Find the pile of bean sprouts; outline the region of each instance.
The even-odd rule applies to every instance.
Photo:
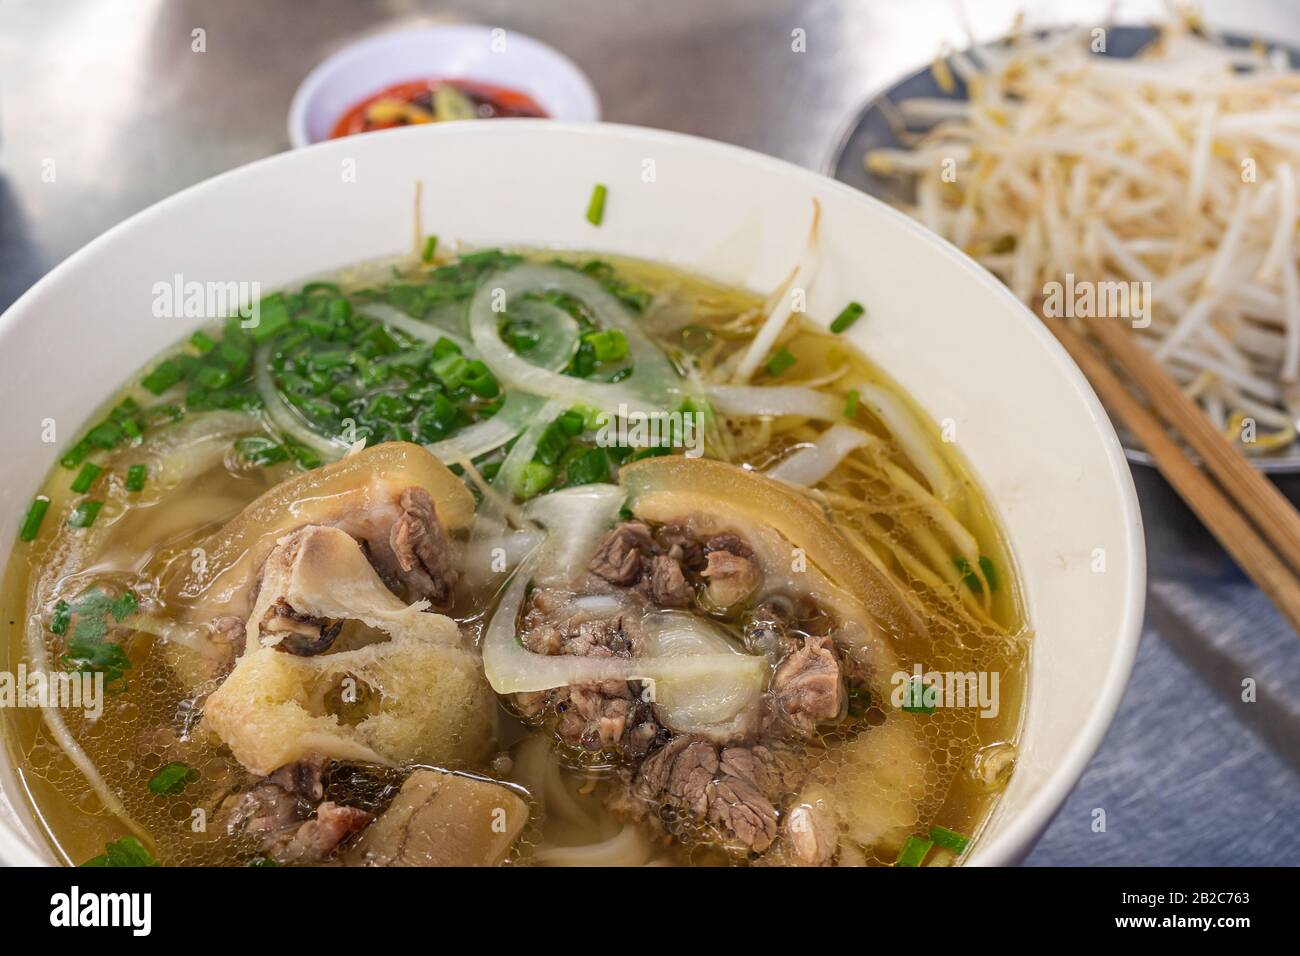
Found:
[[[909,178],[916,190],[909,214],[978,259],[1030,306],[1041,305],[1049,283],[1064,283],[1066,275],[1093,283],[1149,283],[1148,326],[1139,330],[1142,341],[1228,437],[1252,455],[1292,449],[1300,406],[1300,282],[1297,271],[1297,170],[1300,160],[1300,72],[1291,68],[1284,52],[1258,44],[1231,47],[1193,22],[1181,21],[1163,28],[1155,41],[1133,59],[1099,55],[1106,36],[1102,28],[1020,36],[936,61],[934,75],[941,88],[950,93],[964,80],[966,99],[918,98],[885,105],[906,148],[872,150],[864,159],[869,172]]]

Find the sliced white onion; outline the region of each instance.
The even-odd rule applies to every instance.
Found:
[[[836,424],[827,429],[811,444],[801,448],[764,473],[769,477],[804,487],[815,485],[833,471],[849,453],[858,448],[878,442],[875,437],[861,430],[848,425]]]
[[[503,461],[499,470],[492,482],[493,487],[508,497],[512,495],[518,486],[524,467],[533,459],[542,435],[554,420],[566,410],[565,402],[551,400],[544,403],[521,434]]]
[[[348,452],[350,444],[341,439],[322,435],[311,429],[303,419],[287,403],[274,382],[269,362],[270,344],[263,344],[257,351],[254,362],[256,387],[268,415],[279,430],[300,444],[329,460],[338,459]]]
[[[661,351],[645,337],[635,320],[614,297],[591,278],[573,270],[525,263],[496,275],[481,287],[470,304],[470,331],[476,349],[503,385],[563,402],[566,406],[587,405],[613,413],[620,410],[645,414],[663,411],[678,375]],[[508,346],[500,337],[498,326],[500,313],[493,308],[500,302],[544,292],[563,292],[579,300],[591,311],[601,328],[621,330],[627,341],[634,372],[620,383],[593,382],[537,366]]]
[[[485,633],[482,648],[485,676],[497,694],[539,691],[577,684],[587,684],[610,680],[637,680],[656,681],[661,692],[666,682],[695,680],[744,668],[766,669],[764,659],[733,653],[707,652],[676,657],[602,658],[571,655],[543,655],[530,652],[521,645],[516,636],[518,621],[528,586],[533,577],[531,562],[527,562],[516,574],[500,603]]]
[[[807,387],[790,386],[714,385],[705,387],[705,394],[716,410],[735,417],[745,417],[794,415],[822,420],[832,421],[843,416],[844,404],[842,399]]]
[[[417,339],[433,344],[444,338],[455,343],[466,354],[473,358],[475,353],[471,342],[465,337],[447,329],[441,325],[413,318],[395,307],[384,303],[369,303],[359,310],[361,314],[393,327]]]
[[[602,538],[614,523],[626,497],[626,492],[619,486],[608,484],[592,484],[561,490],[532,499],[524,509],[528,517],[543,526],[548,532],[546,543],[538,559],[536,579],[539,583],[560,586],[570,585],[583,573]]]
[[[652,690],[657,717],[664,725],[679,733],[699,734],[714,737],[729,737],[754,715],[766,686],[767,670],[765,659],[744,654],[711,622],[682,611],[664,611],[648,614],[642,623],[645,656],[665,660],[710,656],[726,661],[725,665],[698,675],[657,681]]]
[[[520,392],[509,392],[501,408],[492,417],[467,426],[450,438],[425,446],[436,457],[446,463],[451,463],[460,458],[474,459],[503,445],[525,428],[545,404],[543,399]]]

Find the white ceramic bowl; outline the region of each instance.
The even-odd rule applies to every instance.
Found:
[[[513,31],[477,25],[454,25],[392,31],[376,35],[346,47],[317,65],[294,93],[288,120],[289,139],[295,148],[324,141],[346,109],[396,83],[426,78],[469,79],[527,93],[555,120],[590,123],[600,119],[599,100],[584,73],[569,59],[540,41]]]
[[[592,249],[658,260],[762,291],[780,284],[801,252],[814,198],[822,207],[822,265],[809,299],[809,314],[826,321],[850,298],[865,303],[868,315],[849,334],[937,419],[954,419],[959,445],[995,506],[1023,580],[1030,622],[1037,631],[1018,769],[972,857],[974,864],[1012,863],[1027,851],[1077,780],[1111,720],[1132,664],[1143,610],[1145,565],[1140,517],[1131,479],[1114,431],[1090,388],[1064,351],[1000,283],[959,251],[881,203],[817,174],[738,148],[669,133],[608,125],[572,126],[544,120],[423,127],[343,140],[271,158],[217,177],[150,208],[97,239],[45,277],[0,319],[0,374],[12,413],[0,419],[0,519],[0,541],[14,541],[21,515],[59,448],[39,441],[42,418],[53,417],[67,440],[95,407],[153,354],[187,334],[199,321],[152,318],[153,284],[180,274],[188,281],[258,281],[264,289],[411,247],[413,184],[422,179],[424,229],[472,244],[507,243]],[[9,794],[9,825],[0,826],[0,859],[15,862],[48,858],[8,767],[0,767],[0,792]],[[604,224],[595,228],[583,217],[594,182],[608,185]]]

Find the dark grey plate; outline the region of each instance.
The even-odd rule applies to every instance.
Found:
[[[870,99],[846,125],[824,164],[823,172],[893,205],[908,203],[913,198],[900,179],[878,176],[865,169],[863,158],[871,150],[881,148],[905,148],[905,144],[899,140],[880,106],[882,99],[894,102],[917,97],[955,99],[966,99],[965,83],[954,74],[955,88],[949,93],[941,89],[929,66],[903,79]],[[1152,27],[1112,26],[1107,28],[1105,55],[1126,58],[1134,56],[1155,39],[1157,32]],[[1300,472],[1300,446],[1293,444],[1285,453],[1252,459],[1257,468],[1267,472]],[[1133,438],[1117,426],[1128,460],[1145,465],[1153,465],[1151,457]],[[1251,39],[1230,35],[1221,37],[1229,45],[1245,47],[1250,45]],[[1293,67],[1300,66],[1300,51],[1284,48]]]

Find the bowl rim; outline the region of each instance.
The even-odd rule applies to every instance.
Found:
[[[505,119],[489,123],[453,124],[457,136],[486,136],[523,129],[531,134],[605,138],[695,149],[776,174],[801,178],[824,197],[874,205],[899,228],[911,232],[1006,303],[1046,351],[1089,413],[1104,447],[1109,476],[1119,496],[1126,562],[1115,648],[1102,685],[1069,748],[1019,812],[1005,820],[1001,832],[976,842],[968,865],[1003,865],[1019,863],[1062,805],[1102,741],[1116,713],[1134,663],[1142,631],[1146,591],[1146,555],[1142,519],[1132,474],[1113,425],[1089,382],[1060,343],[1005,285],[963,252],[901,212],[871,196],[821,173],[747,148],[683,133],[615,123],[570,123],[545,119]],[[0,344],[13,326],[37,307],[45,293],[83,260],[199,196],[223,188],[227,180],[261,175],[263,170],[302,161],[294,158],[313,151],[348,149],[346,138],[268,156],[218,174],[164,198],[116,224],[65,258],[0,314]],[[26,837],[0,815],[0,864],[39,865],[44,863]],[[390,150],[403,148],[403,137],[410,139],[452,132],[446,127],[423,126],[391,131],[384,139]]]
[[[355,63],[381,54],[386,47],[398,42],[417,42],[420,36],[462,34],[465,38],[489,36],[496,27],[469,22],[458,23],[399,26],[364,36],[340,47],[314,65],[295,89],[287,117],[287,130],[292,149],[305,148],[328,140],[313,141],[306,126],[309,108],[320,87],[338,71],[345,70]],[[559,122],[595,122],[600,120],[601,112],[599,97],[588,76],[570,57],[549,44],[523,32],[506,29],[509,40],[553,61],[554,68],[570,75],[585,102],[579,115],[557,118]]]

